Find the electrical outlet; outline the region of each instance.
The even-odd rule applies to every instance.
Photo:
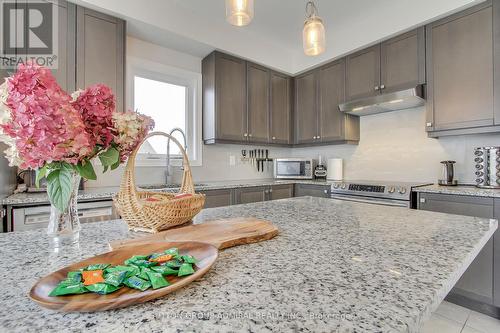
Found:
[[[230,155],[229,158],[229,165],[231,166],[235,166],[236,164],[236,159],[235,155]]]

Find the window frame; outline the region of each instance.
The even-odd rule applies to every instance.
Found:
[[[127,103],[130,109],[135,110],[134,100],[135,80],[136,76],[143,78],[182,86],[186,87],[186,116],[185,120],[186,128],[187,153],[190,161],[191,166],[202,166],[202,113],[201,106],[202,98],[201,94],[202,78],[201,73],[198,73],[133,57],[127,57],[127,71],[128,99]],[[166,154],[138,154],[136,158],[136,166],[155,166],[166,167],[167,159]],[[170,155],[170,164],[174,166],[182,166],[182,155]],[[182,139],[178,132],[173,135],[182,143]],[[165,139],[165,145],[167,145],[167,139]]]

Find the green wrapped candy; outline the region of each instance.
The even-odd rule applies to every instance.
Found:
[[[178,257],[179,256],[179,252],[178,248],[171,248],[166,250],[165,249],[164,254],[171,255],[175,257]]]
[[[140,273],[135,276],[137,276],[142,279],[146,280],[150,279],[149,278],[147,274],[148,271],[150,271],[150,269],[146,267],[141,267],[140,269]]]
[[[151,268],[151,270],[152,270],[159,273],[163,275],[177,275],[179,271],[167,266],[162,265],[160,266],[156,266]]]
[[[128,272],[128,271],[123,270],[125,271],[118,271],[107,273],[105,277],[105,283],[117,287],[119,287],[123,282],[127,276]]]
[[[135,276],[132,276],[124,281],[124,283],[127,287],[140,290],[140,291],[144,291],[151,287],[151,283],[148,281]]]
[[[135,255],[125,261],[124,263],[127,265],[131,264],[132,263],[140,260],[144,260],[148,259],[148,256],[144,255]]]
[[[153,288],[153,289],[157,289],[165,287],[171,284],[163,277],[161,273],[156,272],[149,270],[146,272],[147,274],[150,282]]]
[[[110,266],[110,264],[92,264],[94,265],[90,265],[83,269],[83,270],[87,271],[102,270],[103,270]]]
[[[97,283],[95,284],[89,285],[85,287],[88,291],[96,293],[102,295],[109,294],[114,292],[121,288],[122,287],[116,286],[115,286],[105,283]]]
[[[184,265],[183,263],[179,269],[178,274],[179,277],[193,274],[195,272],[191,264],[187,263],[184,263]]]
[[[136,260],[138,261],[131,262],[130,265],[133,265],[139,267],[150,267],[154,266],[158,264],[157,262],[151,262],[147,260]]]
[[[181,258],[185,263],[194,264],[198,263],[198,260],[194,257],[190,255],[184,255],[182,256],[181,257]]]
[[[71,281],[75,283],[83,282],[82,281],[82,275],[80,271],[73,271],[67,273],[67,277],[65,281]]]
[[[78,283],[67,281],[69,280],[65,280],[63,281],[62,281],[53,289],[49,295],[50,297],[59,296],[77,294],[82,294],[87,292],[83,283],[76,282]]]
[[[171,260],[166,262],[164,265],[174,269],[179,269],[182,265],[183,263],[180,261],[176,259],[175,260]]]
[[[121,272],[125,271],[126,273],[127,271],[127,276],[125,277],[129,277],[137,275],[140,273],[140,268],[136,266],[124,266],[120,265],[118,266],[110,267],[106,269],[106,273]]]

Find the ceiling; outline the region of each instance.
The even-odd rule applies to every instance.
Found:
[[[128,33],[132,36],[199,57],[203,57],[215,49],[227,52],[290,74],[296,74],[352,51],[425,23],[454,11],[470,6],[483,0],[347,0],[317,0],[319,12],[325,23],[327,43],[327,49],[324,54],[316,57],[308,57],[302,53],[302,29],[305,16],[305,0],[255,0],[255,17],[251,24],[245,27],[234,27],[225,22],[225,0],[72,0],[73,2],[121,17],[128,21]]]

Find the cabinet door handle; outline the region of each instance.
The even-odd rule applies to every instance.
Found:
[[[316,138],[316,136],[313,136],[313,140],[317,139]]]
[[[249,137],[252,137],[252,134],[248,134]]]
[[[243,136],[246,137],[249,135],[246,133],[245,132]]]
[[[269,193],[272,193],[274,191],[271,189],[270,188]]]
[[[385,89],[385,85],[382,84],[380,87],[381,90]]]
[[[379,86],[375,86],[374,90],[377,91],[380,89]]]
[[[432,122],[427,122],[426,125],[426,127],[432,127]]]
[[[322,137],[318,136],[315,138],[319,139]]]
[[[420,198],[420,203],[426,203],[426,199],[424,198]]]
[[[275,138],[273,135],[272,140],[276,140],[276,136]]]

